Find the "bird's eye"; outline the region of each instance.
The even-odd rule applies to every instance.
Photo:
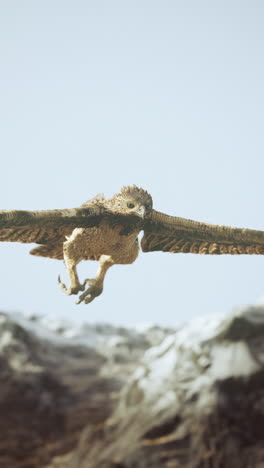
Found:
[[[128,202],[127,205],[127,207],[130,209],[132,209],[136,206],[132,203]]]

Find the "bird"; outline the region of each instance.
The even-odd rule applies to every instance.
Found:
[[[111,266],[118,264],[132,264],[138,256],[140,249],[144,252],[153,252],[158,251],[174,253],[186,253],[218,255],[223,254],[237,255],[242,254],[264,254],[264,231],[210,224],[173,216],[154,210],[152,197],[147,191],[135,185],[122,187],[119,193],[107,199],[100,193],[77,208],[34,211],[18,210],[0,210],[0,241],[10,242],[35,243],[39,245],[30,251],[32,255],[54,259],[63,260],[70,280],[67,287],[58,276],[59,286],[66,295],[75,295],[80,293],[76,303],[90,303],[103,292],[105,274]],[[77,271],[77,265],[84,260],[99,261],[99,268],[94,279],[85,279],[81,284]],[[140,247],[138,236],[142,230],[143,234]]]

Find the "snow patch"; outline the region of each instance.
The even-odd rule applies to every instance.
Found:
[[[212,349],[212,365],[210,369],[210,374],[214,380],[218,380],[217,379],[221,380],[230,377],[248,376],[256,372],[261,368],[253,358],[251,355],[247,345],[243,341],[233,343],[225,342],[220,345],[215,345]]]
[[[5,331],[2,335],[0,342],[0,351],[4,350],[4,348],[11,344],[13,340],[12,333],[9,331]]]

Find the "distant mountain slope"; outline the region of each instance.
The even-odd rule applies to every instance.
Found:
[[[59,320],[0,313],[0,434],[0,468],[144,468],[172,467],[201,468],[205,467],[228,468],[264,468],[264,307],[252,307],[237,311],[224,318],[200,318],[171,329],[152,326],[139,329],[120,328],[105,324],[79,325]]]

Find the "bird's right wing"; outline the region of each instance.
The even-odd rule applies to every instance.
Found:
[[[160,212],[153,210],[150,217],[145,222],[144,231],[144,235],[141,242],[142,252],[161,251],[175,253],[218,254],[264,254],[264,231],[260,231],[248,229],[209,224],[195,221],[183,218],[170,216]]]
[[[65,241],[65,236],[70,234],[77,227],[93,227],[98,225],[106,211],[103,207],[94,205],[88,206],[70,209],[33,211],[15,210],[6,210],[0,211],[0,241],[44,244],[53,243],[57,243],[62,237]]]
[[[87,228],[98,227],[102,221],[107,219],[110,226],[118,226],[124,235],[136,226],[141,225],[142,219],[137,215],[124,213],[118,210],[113,210],[100,203],[96,203],[92,200],[90,204],[87,202],[82,206],[78,208],[35,211],[13,210],[6,210],[0,211],[0,241],[44,244],[55,243],[63,237],[65,241],[65,235],[70,235],[75,228]]]

